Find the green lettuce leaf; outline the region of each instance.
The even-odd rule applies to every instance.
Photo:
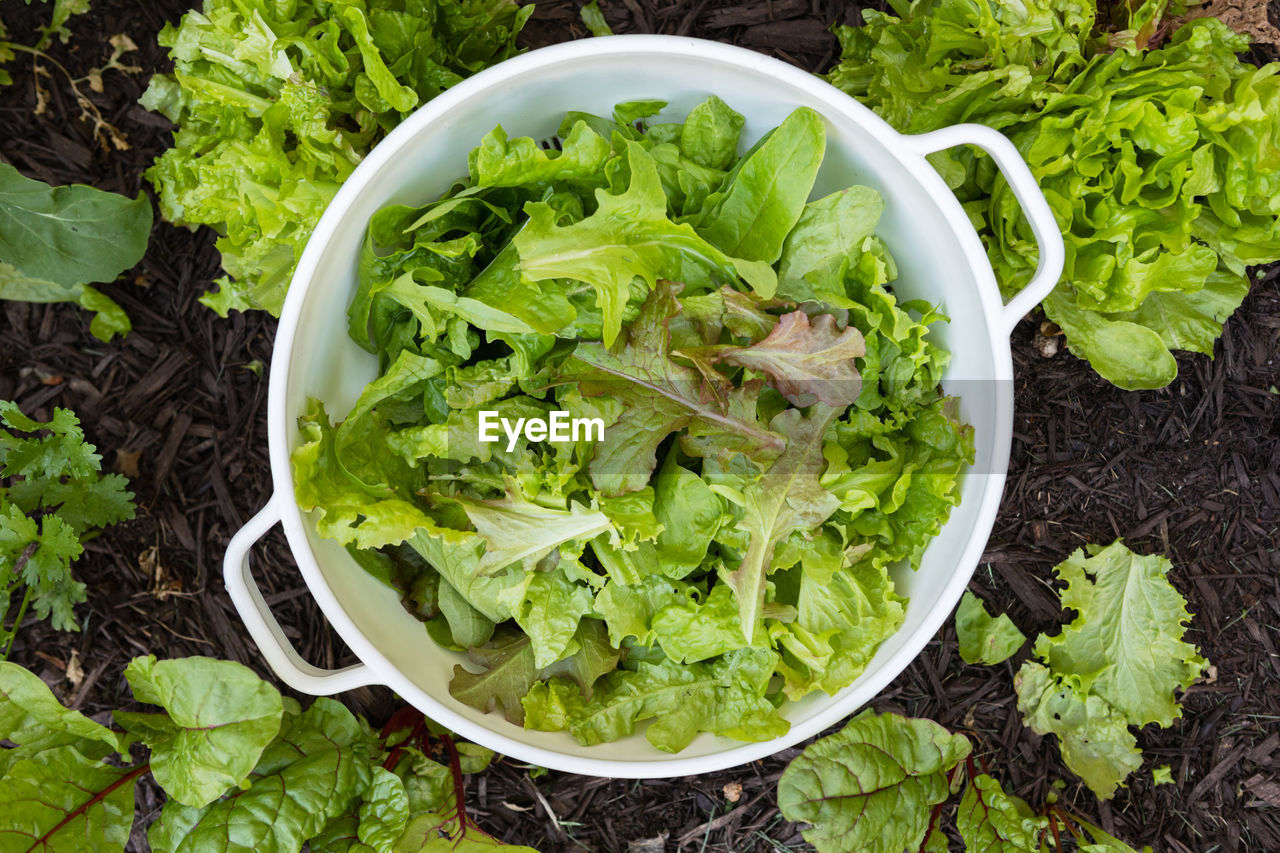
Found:
[[[596,190],[597,209],[591,216],[566,226],[557,226],[555,209],[545,201],[526,205],[529,221],[513,239],[522,276],[534,281],[552,278],[572,278],[594,286],[604,322],[603,339],[606,346],[611,345],[621,329],[623,309],[629,297],[633,278],[640,277],[651,290],[660,277],[677,278],[690,267],[702,267],[705,274],[714,272],[729,282],[741,276],[758,292],[767,297],[776,289],[776,275],[767,263],[730,256],[703,239],[687,224],[678,225],[667,218],[667,205],[653,157],[634,141],[627,141],[626,160],[631,175],[627,191],[616,195]]]

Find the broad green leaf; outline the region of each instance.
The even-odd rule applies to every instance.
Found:
[[[1026,637],[1013,623],[1006,613],[1002,613],[997,617],[990,616],[980,599],[967,590],[962,598],[955,617],[955,624],[961,658],[968,663],[994,665],[1007,659],[1017,652],[1026,641]]]
[[[845,264],[856,265],[867,241],[873,234],[884,207],[883,198],[874,190],[861,186],[853,186],[806,204],[800,217],[784,242],[779,264],[779,293],[793,298],[811,289],[813,281],[836,283]]]
[[[28,756],[12,764],[0,784],[0,850],[4,853],[26,853],[35,849],[52,853],[83,853],[87,851],[122,851],[129,839],[134,815],[134,791],[130,771],[87,758],[73,745],[60,745]]]
[[[459,500],[467,516],[485,542],[486,548],[478,569],[480,573],[489,574],[519,561],[527,569],[533,569],[537,563],[564,542],[590,538],[613,529],[609,519],[603,512],[587,509],[576,502],[566,509],[549,508],[532,503],[517,490],[508,491],[504,498],[489,501]]]
[[[868,710],[854,717],[840,732],[812,743],[785,770],[778,784],[778,805],[785,818],[812,824],[803,836],[822,853],[855,850],[865,853],[897,853],[918,848],[925,835],[932,807],[946,799],[949,793],[948,772],[970,753],[969,741],[961,735],[953,735],[929,720],[906,718],[893,714],[875,714]]]
[[[1040,841],[1048,826],[1048,818],[1033,815],[1029,806],[1020,798],[1005,793],[997,780],[987,774],[980,774],[970,779],[960,803],[956,819],[957,827],[964,842],[966,853],[1037,853],[1041,848]]]
[[[283,707],[279,692],[241,664],[198,657],[161,661],[151,656],[135,658],[124,671],[138,701],[161,706],[167,714],[116,713],[116,720],[128,730],[132,721],[145,721],[141,737],[150,749],[152,774],[170,797],[189,806],[202,807],[216,800],[230,788],[243,783],[280,730]]]
[[[360,842],[381,853],[390,853],[403,832],[409,817],[409,802],[403,781],[399,777],[380,766],[373,766],[370,784],[361,795],[363,801],[359,808],[359,820],[357,832]]]
[[[1035,652],[1057,676],[1070,677],[1083,691],[1096,695],[1118,710],[1130,725],[1156,724],[1167,728],[1180,714],[1174,691],[1188,687],[1208,664],[1183,637],[1189,617],[1184,599],[1166,579],[1172,563],[1158,555],[1144,556],[1132,553],[1119,540],[1109,546],[1076,551],[1054,570],[1068,586],[1062,594],[1062,607],[1075,610],[1078,616],[1056,636],[1041,635],[1036,641]]]
[[[1100,799],[1109,799],[1127,776],[1141,766],[1141,753],[1122,713],[1097,695],[1085,692],[1073,683],[1072,677],[1056,677],[1046,668],[1032,661],[1026,661],[1015,677],[1015,687],[1018,697],[1018,708],[1028,726],[1039,735],[1054,734],[1058,736],[1064,763],[1083,780]]]
[[[526,137],[510,139],[500,126],[491,131],[470,154],[470,172],[477,186],[517,186],[557,181],[590,180],[597,176],[612,153],[609,141],[579,120],[563,140],[561,150],[543,150],[534,139]]]
[[[85,284],[113,281],[121,272],[137,263],[145,251],[152,223],[151,203],[142,193],[135,200],[82,185],[55,187],[23,177],[16,168],[0,162],[0,298],[39,302],[75,301],[101,314],[94,322],[94,333],[106,341],[115,333],[129,331],[129,321],[117,304]]]
[[[65,708],[38,677],[26,669],[13,663],[0,661],[0,730],[5,740],[17,745],[0,751],[0,778],[5,777],[9,769],[17,762],[47,750],[62,746],[74,746],[77,751],[91,759],[99,759],[119,750],[120,745],[116,733],[75,711]]]
[[[736,166],[715,205],[699,221],[698,232],[710,242],[732,256],[773,264],[781,255],[785,239],[800,219],[825,152],[825,128],[822,117],[812,109],[802,107],[793,112]],[[760,295],[772,296],[772,291]]]
[[[170,800],[148,832],[148,840],[156,853],[232,853],[281,853],[300,850],[306,840],[319,834],[330,821],[346,812],[359,794],[367,789],[372,777],[370,758],[371,732],[341,704],[321,696],[303,713],[288,712],[277,739],[266,749],[244,788],[230,790],[226,796],[200,809]]]
[[[702,166],[715,169],[727,169],[736,157],[740,135],[745,119],[719,98],[713,95],[690,111],[681,129],[679,143],[681,151],[684,155]]]
[[[594,598],[589,587],[574,583],[563,570],[533,571],[529,584],[522,589],[512,588],[509,601],[515,621],[531,640],[534,653],[535,666],[541,669],[565,657],[577,631],[581,619],[591,611]]]

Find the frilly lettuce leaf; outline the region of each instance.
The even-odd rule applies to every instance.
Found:
[[[1100,32],[1095,8],[1070,0],[1021,2],[922,1],[896,7],[902,17],[867,10],[862,26],[839,29],[844,57],[827,78],[905,132],[919,133],[966,121],[985,123],[1007,134],[1025,157],[1061,227],[1068,251],[1062,281],[1043,305],[1046,315],[1064,330],[1069,348],[1109,381],[1126,389],[1163,387],[1177,375],[1172,349],[1212,354],[1214,341],[1248,289],[1246,266],[1280,260],[1280,210],[1272,203],[1280,188],[1280,137],[1271,118],[1280,110],[1280,77],[1274,64],[1259,68],[1238,59],[1249,43],[1212,16],[1184,23],[1165,40],[1152,37],[1166,25],[1164,0],[1152,0],[1130,7],[1118,33]],[[958,194],[981,234],[1002,287],[1010,295],[1029,281],[1039,253],[1014,196],[987,158],[962,147],[929,158]]]

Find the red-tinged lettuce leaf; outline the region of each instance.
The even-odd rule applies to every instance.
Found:
[[[764,600],[765,582],[777,544],[796,531],[810,532],[824,523],[839,506],[839,500],[820,485],[819,479],[826,465],[822,450],[827,429],[840,410],[817,403],[806,417],[797,409],[785,409],[770,422],[771,431],[787,437],[786,449],[761,476],[742,490],[744,515],[738,526],[750,536],[750,543],[739,566],[725,578],[737,598],[743,637],[754,637]]]
[[[724,436],[724,441],[756,458],[779,453],[784,439],[755,419],[750,403],[737,403],[738,412],[729,412],[731,401],[720,397],[699,372],[671,359],[669,321],[679,313],[678,286],[664,279],[648,296],[637,319],[611,349],[595,343],[578,344],[561,375],[561,381],[575,381],[584,396],[605,394],[627,406],[621,418],[606,430],[604,441],[597,443],[590,469],[594,485],[608,495],[643,489],[656,467],[656,447],[671,433],[696,423],[704,429]]]
[[[768,297],[776,287],[776,275],[768,264],[729,256],[699,236],[689,224],[677,224],[668,219],[666,201],[653,157],[634,141],[627,141],[626,158],[631,175],[628,190],[615,196],[602,189],[596,191],[597,210],[586,219],[559,227],[555,209],[545,201],[527,204],[528,222],[511,241],[519,254],[519,272],[529,280],[568,278],[588,283],[596,290],[597,302],[603,314],[603,341],[610,346],[621,331],[623,310],[630,295],[633,280],[639,276],[651,290],[662,277],[685,278],[686,268],[699,268],[704,272],[713,271],[730,282],[741,276],[757,291]]]
[[[860,395],[861,383],[854,359],[864,356],[866,351],[862,336],[856,328],[837,329],[833,315],[821,314],[813,323],[802,310],[782,315],[768,337],[751,346],[722,352],[718,358],[723,362],[760,371],[768,376],[770,384],[795,406],[806,407],[818,402],[841,408],[853,405]]]
[[[72,746],[89,759],[99,759],[117,751],[121,747],[116,733],[73,710],[65,708],[54,696],[48,686],[35,675],[17,664],[0,661],[0,734],[14,746],[0,750],[0,778],[4,778],[12,764],[47,750],[62,746]]]
[[[278,691],[240,663],[198,657],[161,661],[151,656],[135,658],[124,671],[137,701],[162,706],[164,714],[116,712],[116,721],[128,730],[137,732],[151,750],[151,771],[170,798],[190,806],[203,807],[222,796],[225,791],[245,781],[280,730],[284,704]]]
[[[997,780],[987,774],[979,774],[970,780],[960,803],[956,819],[957,827],[969,853],[1028,853],[1041,850],[1040,841],[1048,825],[1047,818],[1034,816],[1029,806],[1018,797],[1005,793]]]
[[[778,784],[778,805],[785,818],[812,824],[803,836],[822,853],[896,853],[918,849],[925,836],[933,806],[945,800],[949,793],[949,772],[970,753],[970,744],[963,735],[953,735],[932,721],[889,714],[878,715],[868,710],[853,718],[845,728],[808,746],[785,770]]]
[[[38,850],[44,853],[83,853],[87,851],[122,851],[129,839],[134,815],[134,792],[132,781],[138,774],[125,768],[114,767],[86,757],[74,746],[62,745],[33,754],[12,764],[0,782],[0,850],[17,853]]]
[[[376,740],[368,727],[337,701],[321,697],[302,713],[289,709],[278,737],[262,754],[245,788],[232,789],[222,798],[200,809],[170,800],[148,832],[148,840],[156,853],[282,853],[300,850],[305,841],[320,834],[330,821],[349,811],[358,794],[367,790],[372,778],[371,754]]]
[[[469,649],[468,656],[471,662],[482,669],[479,673],[474,673],[460,665],[456,665],[449,686],[450,695],[457,700],[487,713],[500,709],[508,721],[521,726],[525,713],[521,700],[538,678],[539,670],[536,664],[531,640],[526,634],[511,632],[500,635],[483,647]]]

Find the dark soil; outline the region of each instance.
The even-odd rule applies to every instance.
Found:
[[[1280,552],[1280,362],[1280,285],[1272,268],[1227,326],[1214,358],[1183,357],[1177,382],[1162,391],[1127,393],[1106,384],[1067,352],[1045,359],[1033,345],[1033,323],[1026,322],[1013,334],[1018,392],[1014,450],[1002,511],[972,588],[1031,634],[1060,624],[1050,569],[1075,548],[1123,536],[1134,549],[1167,554],[1194,617],[1189,636],[1214,664],[1208,679],[1186,691],[1183,719],[1171,729],[1139,732],[1147,762],[1110,804],[1098,802],[1061,763],[1055,741],[1029,733],[1016,710],[1011,677],[1026,653],[998,667],[968,667],[959,659],[950,625],[873,706],[928,717],[971,734],[1005,786],[1039,807],[1061,779],[1060,802],[1129,842],[1168,851],[1280,851]],[[133,317],[134,331],[122,342],[104,344],[89,336],[86,315],[75,307],[0,303],[0,398],[14,398],[31,416],[46,418],[54,405],[76,409],[108,465],[131,476],[139,516],[92,541],[75,571],[90,587],[79,634],[60,634],[33,620],[24,627],[12,658],[38,672],[72,706],[95,715],[128,701],[122,669],[133,655],[211,655],[240,661],[269,676],[221,586],[220,564],[228,539],[266,500],[271,490],[266,451],[265,378],[276,322],[258,313],[221,320],[195,301],[220,270],[211,232],[190,232],[157,222],[146,258],[109,291]],[[551,773],[532,780],[527,768],[506,761],[471,782],[472,809],[495,835],[543,850],[763,850],[805,848],[798,829],[778,815],[773,788],[795,748],[766,761],[705,777],[630,782]],[[95,0],[92,13],[72,20],[75,38],[50,52],[76,76],[107,59],[106,38],[126,32],[140,48],[125,59],[147,70],[132,76],[108,72],[105,92],[90,98],[129,141],[129,150],[111,152],[98,144],[59,73],[44,81],[53,98],[37,116],[30,58],[11,62],[16,85],[0,91],[0,155],[27,174],[56,184],[80,182],[123,193],[151,192],[141,174],[169,140],[169,123],[134,104],[151,70],[168,66],[154,34],[184,11],[184,1]],[[812,70],[826,69],[837,55],[827,24],[852,14],[853,5],[827,0],[726,3],[722,0],[604,0],[601,7],[616,31],[690,34],[755,47]],[[307,594],[277,533],[255,550],[257,577],[302,655],[324,667],[353,660]],[[588,35],[571,0],[541,3],[524,36],[530,47]],[[29,40],[49,8],[2,0],[0,9],[13,37]],[[342,697],[379,723],[394,705],[388,690],[362,690]],[[142,785],[135,848],[146,849],[142,829],[161,806],[156,788]],[[1170,764],[1176,785],[1152,786],[1151,768]]]

